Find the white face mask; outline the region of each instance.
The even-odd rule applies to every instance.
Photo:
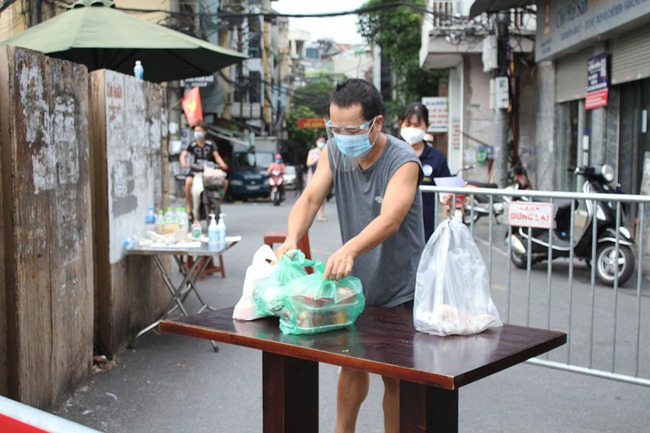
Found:
[[[418,128],[409,127],[405,128],[400,128],[400,135],[408,144],[413,145],[422,141],[426,132],[426,131]]]
[[[201,140],[205,138],[205,133],[201,131],[195,131],[194,134],[195,139],[197,140]]]

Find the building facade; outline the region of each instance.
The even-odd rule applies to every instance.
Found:
[[[568,1],[544,0],[536,2],[540,25],[537,30],[536,62],[551,62],[555,73],[547,81],[554,81],[555,142],[556,160],[555,185],[557,189],[571,190],[576,188],[575,180],[567,176],[565,168],[577,165],[608,163],[614,166],[619,181],[627,193],[650,193],[643,185],[644,173],[650,173],[646,155],[650,150],[650,140],[648,136],[648,112],[650,105],[650,2],[641,0]]]

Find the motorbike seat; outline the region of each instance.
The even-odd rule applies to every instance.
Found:
[[[486,183],[474,181],[468,181],[466,185],[466,186],[470,187],[487,188],[497,189],[499,188],[497,184],[495,183]]]

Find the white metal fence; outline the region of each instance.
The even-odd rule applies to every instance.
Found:
[[[513,251],[509,237],[520,228],[506,225],[506,216],[486,215],[468,225],[482,253],[490,274],[492,295],[504,322],[567,332],[568,343],[541,358],[534,359],[529,362],[550,367],[647,386],[650,386],[650,260],[643,257],[650,254],[650,225],[646,223],[646,213],[650,216],[650,196],[615,194],[574,193],[522,190],[422,187],[422,192],[446,193],[471,198],[472,192],[488,197],[487,207],[493,210],[495,204],[505,199],[549,202],[557,206],[570,200],[571,215],[580,215],[578,211],[589,206],[596,210],[596,202],[605,202],[616,211],[616,232],[620,226],[628,226],[634,238],[635,271],[630,279],[622,284],[605,285],[597,279],[595,267],[587,264],[595,262],[596,250],[594,246],[589,259],[581,260],[571,252],[565,258],[557,258],[552,243],[547,254],[555,259],[538,261],[527,258],[525,269],[518,269],[511,260]],[[571,216],[571,232],[566,235],[568,243],[576,243],[581,233],[574,233],[575,221]],[[436,200],[437,214],[440,218],[447,213],[440,201]],[[617,235],[614,240],[617,254],[625,239]],[[624,207],[632,208],[633,216],[625,218]],[[590,216],[593,228],[598,218],[595,211]],[[596,236],[596,230],[589,230],[584,236]],[[548,229],[549,238],[553,229]]]

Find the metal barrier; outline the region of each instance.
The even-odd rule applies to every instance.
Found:
[[[650,271],[650,261],[644,263],[644,254],[650,254],[650,245],[646,247],[646,211],[650,216],[650,196],[618,194],[551,192],[546,191],[456,188],[421,186],[421,191],[452,195],[450,211],[436,199],[436,214],[439,218],[451,214],[459,215],[456,196],[466,196],[465,203],[471,203],[475,195],[487,196],[490,214],[475,221],[474,215],[470,214],[468,225],[483,255],[489,272],[492,295],[504,322],[540,328],[560,330],[568,333],[567,344],[547,355],[528,361],[534,364],[636,384],[650,386],[650,282],[644,275]],[[579,260],[572,247],[565,258],[557,258],[553,246],[553,228],[546,230],[549,242],[547,254],[551,260],[533,259],[531,254],[527,254],[524,270],[513,265],[513,248],[509,239],[519,228],[506,225],[507,215],[495,217],[494,204],[503,201],[547,202],[571,210],[570,233],[563,234],[568,244],[575,245],[579,235],[596,237],[596,221],[602,217],[597,210],[597,202],[607,202],[611,209],[616,209],[616,235],[608,240],[616,246],[612,252],[616,275],[613,286],[605,285],[596,279],[596,267]],[[624,214],[622,209],[627,206],[636,209],[631,232],[635,242],[631,248],[635,257],[635,271],[630,279],[619,287],[618,281],[621,249],[625,248],[623,235],[619,236],[619,227],[624,226]],[[591,230],[583,233],[575,233],[577,221],[591,207]],[[594,265],[597,252],[596,243],[592,242],[591,255],[586,259]],[[528,232],[527,253],[532,250],[531,229],[523,229]],[[473,207],[464,211],[473,212]]]

